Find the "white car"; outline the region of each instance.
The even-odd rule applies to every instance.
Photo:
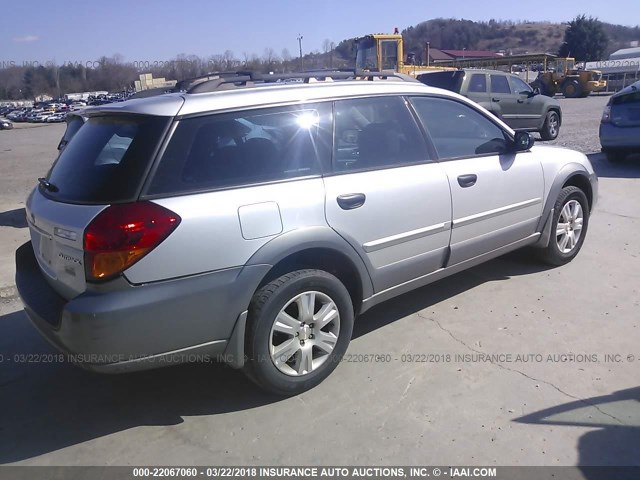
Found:
[[[67,114],[66,112],[59,112],[53,114],[46,119],[47,124],[48,123],[53,123],[64,122]]]

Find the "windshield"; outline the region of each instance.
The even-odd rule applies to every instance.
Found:
[[[396,40],[386,40],[381,42],[382,70],[396,70],[398,62],[398,45]]]
[[[370,37],[364,37],[358,41],[357,47],[356,66],[357,69],[368,70],[378,70],[377,61],[376,40]]]
[[[163,117],[152,117],[139,115],[119,116],[110,115],[90,118],[77,132],[62,152],[51,169],[47,181],[54,187],[42,192],[48,196],[62,202],[107,204],[134,200],[156,148],[170,119]]]

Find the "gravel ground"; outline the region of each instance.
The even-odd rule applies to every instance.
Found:
[[[600,152],[600,145],[598,137],[599,120],[609,97],[608,95],[592,95],[586,98],[572,99],[566,99],[562,97],[557,97],[561,105],[563,119],[559,136],[556,140],[547,142],[540,142],[546,145],[556,145],[577,150],[587,154]],[[539,140],[540,136],[534,133],[534,137]]]

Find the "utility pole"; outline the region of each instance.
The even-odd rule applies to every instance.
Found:
[[[426,62],[427,67],[430,66],[430,42],[426,42],[427,51],[427,55]]]
[[[301,72],[304,71],[303,57],[302,50],[302,41],[303,37],[300,33],[297,38],[297,39],[299,43],[299,50],[300,62],[300,66]]]

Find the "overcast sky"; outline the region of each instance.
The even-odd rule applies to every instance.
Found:
[[[5,62],[54,61],[58,63],[93,61],[103,55],[121,54],[127,61],[156,61],[169,60],[182,53],[199,55],[203,57],[231,50],[236,58],[243,58],[243,53],[263,55],[265,48],[270,46],[278,56],[286,47],[294,57],[298,54],[298,34],[303,36],[302,44],[304,52],[322,49],[323,40],[328,39],[336,43],[344,39],[369,33],[392,32],[394,27],[402,29],[433,18],[462,18],[479,21],[492,19],[566,22],[583,13],[607,22],[633,26],[640,22],[640,0],[582,0],[578,2],[516,2],[501,0],[458,0],[454,2],[422,0],[310,0],[188,0],[184,1],[168,0],[111,0],[101,3],[84,0],[9,0],[2,3],[2,26],[0,30],[0,67]]]

